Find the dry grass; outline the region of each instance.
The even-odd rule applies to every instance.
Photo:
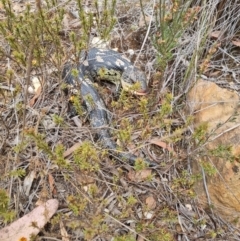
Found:
[[[161,55],[161,42],[152,42],[154,36],[160,39],[160,23],[154,19],[155,12],[163,1],[155,2],[155,7],[153,12],[154,1],[142,1],[143,10],[140,1],[117,1],[116,14],[116,23],[110,35],[110,45],[126,55],[145,71],[150,80],[151,92],[145,101],[123,93],[117,103],[110,90],[100,86],[99,89],[113,114],[111,129],[116,134],[129,128],[130,139],[126,145],[122,145],[124,150],[135,151],[138,156],[147,156],[160,164],[158,168],[136,171],[126,163],[117,162],[110,158],[95,140],[94,131],[88,126],[86,116],[71,120],[68,110],[68,97],[63,93],[61,74],[64,62],[76,53],[69,36],[73,30],[78,38],[83,38],[82,29],[76,13],[77,5],[75,1],[61,1],[47,10],[49,19],[58,14],[57,10],[63,7],[66,11],[62,28],[56,37],[61,42],[51,39],[39,41],[45,51],[44,56],[35,67],[35,42],[29,40],[28,45],[17,42],[25,55],[25,63],[17,62],[6,36],[2,35],[0,44],[3,51],[0,61],[1,68],[0,103],[0,189],[6,190],[9,197],[9,209],[15,212],[15,220],[33,209],[37,201],[57,198],[60,203],[58,213],[35,240],[63,240],[60,232],[59,219],[63,222],[69,236],[69,240],[139,240],[239,240],[239,231],[214,214],[206,212],[199,206],[193,190],[193,183],[199,177],[191,175],[190,163],[198,153],[189,126],[188,118],[182,114],[186,94],[200,75],[207,79],[229,87],[229,82],[233,81],[237,90],[239,85],[239,47],[233,44],[232,40],[239,41],[239,26],[240,7],[237,1],[219,1],[215,0],[205,1],[187,1],[187,9],[194,10],[194,18],[185,25],[178,22],[179,33],[172,41],[176,41],[165,56]],[[40,94],[33,106],[28,103],[34,97],[26,91],[34,76],[38,76],[42,85]],[[73,147],[77,143],[82,143],[78,153],[83,154],[86,149],[88,165],[76,160],[73,154],[64,156],[63,152]],[[173,154],[157,145],[151,145],[147,142],[155,138],[165,142],[176,152]],[[35,176],[28,194],[24,191],[24,181],[30,173]],[[18,17],[24,9],[18,1],[13,1],[15,13]],[[94,7],[89,1],[85,1],[84,10],[93,11]],[[166,26],[177,27],[173,19],[167,19]],[[5,19],[7,14],[2,5],[1,18]],[[35,2],[29,1],[32,11],[36,11]],[[220,43],[212,55],[208,51]],[[92,27],[92,36],[97,33],[97,27]],[[179,12],[183,4],[174,7]],[[6,224],[0,218],[0,228]],[[146,26],[143,19],[143,11],[146,19]],[[90,40],[86,47],[91,47]],[[184,21],[185,14],[180,19]],[[172,39],[166,37],[166,42]],[[134,50],[133,54],[128,50]]]

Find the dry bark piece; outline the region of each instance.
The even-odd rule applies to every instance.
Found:
[[[58,209],[58,200],[54,199],[51,199],[44,203],[44,204],[37,207],[29,213],[12,223],[8,226],[0,230],[0,239],[6,241],[17,241],[21,240],[30,241],[30,238],[37,235]]]

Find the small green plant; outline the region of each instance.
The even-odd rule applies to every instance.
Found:
[[[150,240],[159,241],[174,241],[175,239],[172,233],[173,232],[171,232],[164,228],[160,229],[159,229],[155,231],[151,234],[150,233],[149,238]]]
[[[104,234],[108,229],[108,225],[104,224],[104,216],[100,214],[97,214],[93,216],[89,219],[89,224],[84,226],[84,236],[86,240],[92,240],[96,235],[100,234]]]
[[[194,183],[195,183],[196,178],[194,177],[196,176],[191,175],[187,170],[183,170],[181,173],[179,178],[174,179],[173,183],[173,187],[174,189],[177,188],[182,189],[184,188],[186,190],[192,188]]]
[[[118,1],[114,0],[106,0],[102,1],[102,6],[100,6],[99,1],[95,0],[94,3],[97,13],[95,20],[96,19],[97,28],[100,35],[101,39],[109,39],[110,33],[115,25],[117,20],[115,16],[116,2]]]
[[[230,162],[234,161],[235,157],[232,152],[232,146],[228,145],[220,145],[222,144],[218,145],[215,149],[209,150],[209,154],[215,157],[222,158],[226,160],[226,161],[230,161]]]
[[[193,134],[193,137],[199,145],[204,143],[207,139],[207,135],[208,125],[206,122],[204,122],[200,124],[195,130]]]
[[[208,69],[211,59],[214,54],[217,50],[220,45],[220,44],[216,42],[217,43],[214,43],[210,49],[209,49],[207,54],[205,58],[204,58],[202,62],[199,66],[199,73],[202,74]]]
[[[120,93],[119,97],[117,101],[112,101],[111,105],[112,107],[113,108],[120,109],[120,108],[125,111],[132,110],[130,109],[134,108],[134,100],[131,94],[129,94],[129,92],[123,89],[122,89]]]
[[[51,149],[45,139],[45,136],[39,133],[34,133],[36,132],[32,129],[25,130],[25,132],[26,135],[29,139],[34,141],[38,149],[38,150],[43,152],[54,162],[61,168],[65,168],[69,169],[70,168],[70,164],[68,163],[64,157],[64,153],[65,149],[63,145],[61,144],[57,144],[54,150],[51,150]]]
[[[86,97],[86,102],[91,105],[91,108],[94,109],[97,107],[95,102],[93,98],[89,93]]]
[[[39,133],[36,133],[34,129],[27,129],[29,130],[25,130],[25,132],[26,136],[32,140],[34,140],[38,149],[45,152],[49,157],[53,159],[54,157],[53,153],[51,149],[48,144],[47,144],[45,140],[45,136]]]
[[[59,126],[63,125],[64,121],[64,120],[61,116],[54,114],[52,117],[55,124],[59,125]]]
[[[135,162],[134,168],[136,171],[140,171],[146,169],[148,166],[146,162],[146,161],[141,158],[137,158]],[[149,178],[150,179],[153,177],[150,175]]]
[[[99,192],[98,187],[97,185],[93,184],[89,186],[89,192],[90,196],[94,197],[97,196],[98,192]]]
[[[142,115],[143,115],[143,119],[146,121],[147,121],[149,117],[148,110],[148,106],[149,108],[148,104],[149,104],[148,98],[143,98],[145,97],[141,98],[139,102],[138,101],[139,105],[139,110]]]
[[[24,169],[18,168],[20,169],[13,170],[9,172],[9,175],[13,177],[17,177],[21,178],[25,176],[26,174],[26,170]]]
[[[133,206],[137,203],[137,199],[133,196],[129,196],[127,202],[128,205]]]
[[[167,65],[173,58],[173,50],[178,46],[178,42],[180,38],[189,25],[194,21],[199,10],[199,7],[189,8],[191,1],[187,1],[186,3],[182,4],[178,1],[172,1],[170,4],[165,1],[160,1],[155,7],[155,19],[158,30],[156,32],[153,36],[153,43],[155,47],[158,51],[158,66],[161,71],[165,71]]]
[[[210,176],[214,176],[217,172],[217,170],[215,166],[210,162],[207,160],[200,160],[199,163],[203,169],[206,174],[206,175]]]
[[[13,151],[18,154],[19,153],[26,149],[27,145],[27,141],[23,141],[19,143],[19,144],[14,147],[13,146]]]
[[[20,66],[26,66],[30,63],[27,62],[30,61],[32,66],[37,67],[47,62],[43,60],[49,59],[53,60],[53,58],[50,58],[49,53],[53,53],[53,49],[55,51],[54,56],[56,61],[52,62],[60,69],[61,59],[63,55],[62,51],[60,38],[59,34],[58,34],[62,27],[62,22],[64,13],[63,9],[57,8],[56,14],[49,17],[48,10],[56,6],[55,1],[48,2],[48,6],[46,10],[41,7],[41,5],[37,5],[39,11],[33,12],[31,10],[31,5],[27,3],[25,10],[22,14],[15,14],[13,10],[12,2],[8,0],[1,0],[4,10],[7,12],[5,21],[1,21],[0,26],[0,31],[3,36],[10,46],[12,53],[12,57],[15,62]],[[0,48],[0,53],[4,56],[8,56],[8,54],[4,49]],[[31,55],[31,59],[27,58]]]
[[[61,144],[57,144],[53,152],[54,159],[53,160],[60,168],[64,168],[69,169],[71,168],[70,163],[66,161],[66,159],[64,157],[64,153],[65,149],[63,145]]]
[[[135,236],[131,234],[129,234],[120,236],[114,238],[113,241],[135,241],[136,240]]]
[[[120,123],[120,127],[118,132],[117,135],[122,144],[122,145],[126,146],[131,140],[132,130],[132,126],[130,122],[127,118],[123,118]]]
[[[5,223],[13,220],[15,216],[15,215],[14,211],[10,211],[8,205],[9,207],[9,200],[10,200],[8,196],[6,191],[1,189],[0,190],[0,219],[2,219]]]
[[[70,97],[70,102],[73,104],[74,110],[75,111],[81,116],[83,116],[84,112],[85,112],[81,102],[81,96],[79,95],[74,95]]]
[[[115,14],[116,0],[104,0],[101,7],[98,1],[94,1],[95,13],[91,11],[86,12],[84,8],[84,4],[82,0],[77,0],[78,8],[79,9],[78,13],[81,24],[82,32],[81,37],[79,37],[73,32],[70,33],[70,40],[74,47],[75,59],[77,63],[79,59],[79,52],[89,47],[90,34],[95,26],[97,30],[98,35],[99,33],[100,38],[105,40],[109,38],[111,32],[116,22]]]
[[[177,217],[175,211],[176,210],[173,210],[169,207],[164,207],[162,211],[163,219],[165,221],[169,223],[178,223]]]
[[[87,206],[88,202],[87,201],[84,197],[80,195],[74,196],[70,195],[72,196],[68,196],[67,199],[68,207],[73,211],[74,215],[78,216],[80,213],[84,211]]]
[[[100,156],[98,152],[93,146],[91,143],[86,141],[87,142],[83,142],[81,146],[74,152],[74,163],[76,163],[78,167],[82,170],[90,171],[94,171],[99,169]]]
[[[162,118],[166,116],[171,114],[173,110],[172,107],[173,95],[170,93],[169,93],[164,96],[162,105],[160,110],[159,113],[160,118]]]

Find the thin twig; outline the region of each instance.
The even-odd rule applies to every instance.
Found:
[[[25,127],[26,121],[26,114],[27,104],[28,88],[30,86],[30,82],[31,80],[30,75],[32,67],[33,52],[34,46],[34,38],[33,38],[30,44],[29,53],[27,60],[26,78],[26,86],[24,94],[24,100],[23,117],[23,128]],[[22,131],[22,141],[23,139],[24,131],[23,133]]]
[[[145,36],[145,37],[140,50],[136,58],[134,65],[137,63],[142,51],[143,51],[143,49],[146,43],[147,39],[148,38],[151,26],[154,12],[155,0],[153,0],[152,9],[153,9],[152,14],[151,14],[149,23],[146,35]]]
[[[122,226],[123,226],[133,233],[137,235],[147,241],[151,241],[145,237],[134,230],[128,226],[118,220],[106,212],[105,213],[108,217],[112,219],[116,222],[120,224]]]

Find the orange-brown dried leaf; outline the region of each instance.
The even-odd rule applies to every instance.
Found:
[[[42,90],[42,88],[40,85],[36,91],[36,94],[34,96],[29,102],[30,107],[32,107],[35,103],[37,99],[38,99],[41,94]]]
[[[164,148],[162,149],[167,149],[168,151],[174,153],[172,154],[176,154],[172,148],[165,142],[161,141],[160,139],[154,138],[148,141],[152,144],[154,144],[158,146]]]
[[[156,205],[156,201],[152,196],[148,196],[150,197],[147,197],[145,201],[148,208],[151,210],[155,209],[157,204]]]
[[[128,175],[129,180],[136,182],[140,182],[144,181],[149,178],[152,174],[152,170],[148,169],[144,169],[144,170],[137,171],[131,170],[129,171],[127,177]]]
[[[213,31],[210,35],[210,37],[215,38],[213,39],[218,39],[221,33],[221,31]]]
[[[76,150],[80,147],[81,147],[82,143],[80,142],[79,142],[75,144],[64,152],[63,156],[64,158],[70,155]]]
[[[51,175],[53,174],[48,174],[48,179],[50,190],[50,192],[54,195],[58,194],[57,193],[57,191],[55,187],[55,181],[53,176]]]

